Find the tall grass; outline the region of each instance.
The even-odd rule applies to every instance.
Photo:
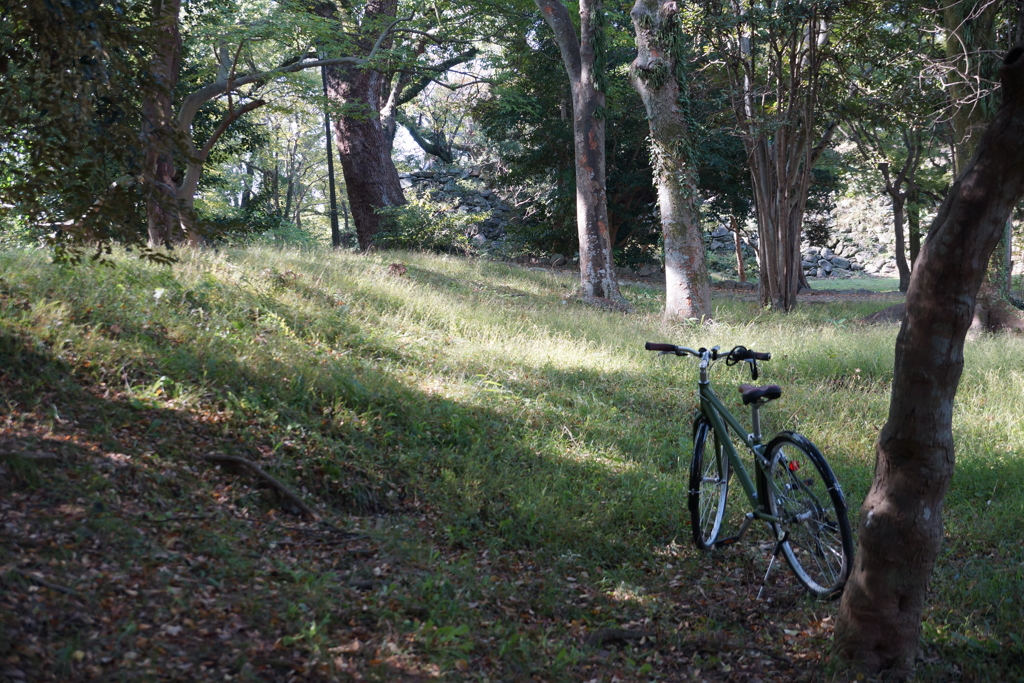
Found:
[[[644,352],[643,341],[665,341],[694,347],[742,345],[774,353],[760,380],[783,385],[783,398],[765,410],[766,430],[796,428],[817,443],[835,468],[855,512],[871,481],[876,433],[886,419],[896,327],[858,325],[855,320],[887,303],[814,303],[785,316],[736,299],[715,299],[715,323],[666,325],[660,319],[661,293],[647,286],[623,287],[639,312],[627,315],[588,308],[563,298],[577,286],[573,276],[482,261],[397,252],[361,256],[330,251],[257,248],[241,251],[182,253],[178,264],[165,268],[118,255],[110,265],[54,266],[27,252],[0,254],[0,336],[27,337],[92,381],[128,388],[140,401],[221,414],[225,432],[250,424],[274,436],[281,467],[322,500],[359,509],[386,509],[399,501],[380,498],[373,486],[354,491],[339,464],[356,467],[369,482],[385,482],[406,497],[424,497],[438,512],[448,543],[502,549],[531,548],[555,558],[568,554],[607,568],[644,558],[675,541],[688,548],[685,466],[698,371],[692,361]],[[940,643],[969,642],[982,650],[1021,641],[1024,542],[1017,528],[1024,509],[1024,377],[1016,337],[988,337],[970,342],[955,415],[957,472],[945,506],[947,543],[934,580],[929,637]],[[750,378],[720,364],[713,372],[721,396],[742,413],[735,385]],[[388,271],[397,260],[407,267],[404,276]],[[239,451],[246,452],[245,430],[239,428]]]

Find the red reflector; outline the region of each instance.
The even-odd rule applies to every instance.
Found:
[[[788,469],[793,472],[797,471],[799,468],[799,463],[795,461],[790,461],[788,464]]]

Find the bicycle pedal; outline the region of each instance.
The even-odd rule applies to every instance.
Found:
[[[730,537],[716,541],[715,540],[714,547],[716,548],[731,545],[742,539],[738,534],[737,536]]]

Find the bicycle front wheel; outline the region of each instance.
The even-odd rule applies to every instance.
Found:
[[[703,550],[712,549],[721,529],[726,507],[730,471],[728,457],[722,439],[728,437],[717,433],[706,417],[700,416],[695,424],[693,457],[691,461],[688,503],[694,540],[697,547]]]
[[[781,521],[769,523],[778,539],[783,540],[781,550],[800,583],[819,599],[834,599],[841,594],[852,565],[853,546],[845,499],[833,473],[820,451],[802,435],[790,432],[781,432],[766,447],[768,470],[759,469],[759,487],[768,512]]]

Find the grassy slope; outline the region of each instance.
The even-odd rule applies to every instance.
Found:
[[[646,338],[689,345],[740,344],[774,352],[762,380],[784,385],[784,398],[767,411],[767,429],[796,428],[811,437],[831,460],[855,510],[870,482],[873,438],[885,419],[895,328],[863,328],[848,321],[891,303],[821,303],[784,317],[731,298],[718,300],[714,325],[663,327],[657,290],[626,287],[639,312],[626,316],[563,303],[573,278],[497,264],[411,254],[353,255],[254,250],[188,256],[170,269],[118,258],[113,267],[56,268],[32,254],[0,254],[0,347],[7,440],[23,450],[64,433],[82,453],[56,472],[11,461],[5,485],[26,506],[46,489],[62,492],[75,511],[61,523],[119,542],[127,557],[153,557],[162,532],[138,527],[133,495],[146,505],[187,481],[168,515],[215,515],[213,530],[179,521],[182,555],[215,563],[221,591],[281,571],[268,564],[270,530],[247,534],[245,525],[268,519],[268,501],[246,478],[229,478],[197,460],[213,449],[249,457],[300,490],[339,525],[366,534],[373,560],[340,567],[315,531],[291,531],[316,549],[290,556],[304,578],[279,585],[239,613],[248,621],[288,613],[221,669],[268,681],[273,666],[305,667],[309,676],[390,678],[434,675],[502,680],[534,674],[550,679],[677,677],[700,667],[710,677],[728,679],[733,671],[793,668],[814,678],[833,607],[806,603],[783,571],[775,574],[773,604],[751,603],[765,565],[755,533],[745,549],[700,557],[690,548],[684,482],[677,467],[693,403],[694,366],[642,351]],[[936,573],[926,632],[925,678],[984,671],[1008,677],[1020,644],[1024,546],[1015,528],[1023,509],[1024,374],[1014,360],[1015,338],[972,341],[957,410],[958,470],[946,504],[948,542]],[[141,617],[128,615],[121,632],[100,637],[108,662],[72,635],[60,642],[66,672],[125,671],[160,657],[143,653],[125,661],[124,631]],[[654,632],[658,645],[590,650],[586,636],[613,624]],[[0,550],[1,565],[79,567],[83,552],[71,544],[59,558]],[[103,473],[111,454],[124,454],[153,480],[139,491],[136,474]],[[370,593],[335,595],[327,586],[362,577],[375,587]],[[741,377],[722,366],[715,371],[726,399]],[[0,621],[0,655],[5,637],[25,625]],[[284,642],[293,648],[288,662],[268,655]],[[11,656],[42,666],[42,655],[14,652]],[[27,577],[8,572],[6,583],[25,589]],[[408,266],[404,277],[387,274],[396,259]],[[337,616],[338,601],[367,607]],[[166,604],[165,625],[183,618]],[[96,540],[75,530],[75,544]],[[80,583],[101,594],[104,583]],[[334,625],[316,630],[331,613]]]

